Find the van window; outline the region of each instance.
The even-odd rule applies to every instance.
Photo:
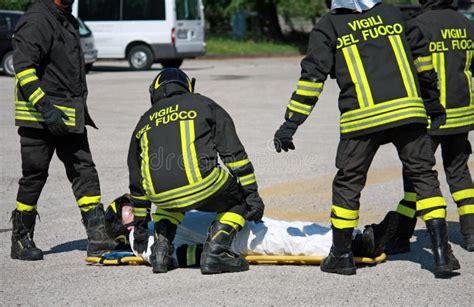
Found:
[[[90,21],[107,21],[120,20],[120,8],[121,0],[80,0],[79,3],[79,15],[83,20]]]
[[[123,20],[166,20],[165,7],[165,0],[123,0]]]
[[[0,16],[0,31],[10,31],[12,27],[11,26],[11,18],[7,16]]]
[[[176,0],[177,21],[178,20],[199,20],[200,18],[200,5],[199,0]]]

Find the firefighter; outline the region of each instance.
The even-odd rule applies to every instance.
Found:
[[[453,270],[459,268],[459,264],[447,246],[445,211],[446,204],[440,191],[436,173],[433,169],[435,160],[429,139],[426,134],[427,114],[431,117],[433,127],[439,127],[445,119],[445,112],[439,101],[435,73],[429,61],[428,44],[421,36],[409,47],[404,31],[409,31],[404,24],[400,11],[393,6],[381,4],[380,0],[368,1],[342,1],[332,0],[332,11],[322,17],[310,34],[308,55],[301,62],[302,71],[296,90],[292,95],[285,114],[285,121],[275,134],[276,152],[294,150],[293,135],[310,114],[318,100],[328,75],[336,77],[340,89],[339,102],[341,139],[337,150],[336,163],[338,170],[333,183],[333,197],[331,211],[331,222],[333,230],[333,245],[330,253],[320,267],[325,272],[351,275],[356,273],[351,246],[352,231],[358,224],[360,194],[365,184],[369,167],[379,147],[386,142],[393,143],[397,149],[399,157],[407,171],[407,176],[412,180],[417,196],[417,209],[425,221],[433,241],[435,275],[440,277],[451,276]],[[422,58],[426,66],[417,76],[413,56],[417,59]]]
[[[210,227],[201,258],[201,273],[206,274],[244,271],[250,268],[246,260],[229,249],[237,232],[244,226],[245,220],[260,222],[263,215],[264,205],[258,193],[254,169],[237,135],[232,119],[225,110],[209,98],[193,93],[194,84],[182,70],[170,68],[160,72],[150,86],[151,108],[141,117],[132,136],[128,158],[131,197],[134,209],[134,250],[143,253],[147,246],[148,233],[147,228],[149,206],[153,203],[157,208],[154,214],[156,239],[152,247],[151,262],[154,273],[164,273],[172,268],[173,241],[177,227],[183,219],[185,212],[194,209],[217,213],[217,219]],[[217,158],[221,159],[230,173],[219,165]]]
[[[434,68],[437,72],[439,83],[441,104],[446,108],[447,122],[438,129],[428,129],[434,150],[441,146],[444,169],[453,199],[457,205],[460,218],[460,226],[464,241],[462,245],[467,251],[474,251],[474,186],[468,166],[469,157],[472,151],[468,138],[468,132],[474,129],[474,102],[472,88],[472,71],[474,28],[470,21],[451,7],[453,0],[421,0],[423,14],[410,21],[422,35],[430,40],[430,50]],[[404,170],[404,185],[405,195],[397,207],[397,211],[400,215],[400,225],[397,238],[390,243],[387,251],[390,255],[410,251],[410,238],[413,234],[416,223],[416,194],[412,183]],[[423,60],[415,63],[419,69],[423,69]]]
[[[88,238],[87,256],[99,256],[116,245],[106,236],[104,222],[104,212],[101,201],[98,175],[90,151],[85,125],[96,127],[88,113],[86,104],[87,90],[84,65],[77,22],[71,14],[71,6],[74,0],[39,0],[21,17],[16,27],[13,38],[13,61],[16,74],[15,107],[15,122],[20,136],[22,167],[23,176],[20,180],[15,209],[12,213],[13,230],[12,237],[11,258],[23,260],[43,260],[43,253],[34,243],[33,236],[37,212],[37,203],[48,176],[48,168],[54,152],[63,163],[69,180],[82,215]]]

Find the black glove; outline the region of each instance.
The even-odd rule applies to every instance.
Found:
[[[447,117],[445,112],[443,113],[430,114],[431,122],[430,128],[433,130],[439,129],[442,126],[446,123]]]
[[[278,153],[281,152],[282,148],[286,153],[288,150],[292,150],[296,149],[292,141],[298,125],[292,122],[286,121],[285,122],[276,132],[274,138],[274,142],[275,148]]]
[[[133,249],[139,254],[141,254],[145,252],[147,248],[148,244],[148,222],[145,220],[139,220],[141,221],[136,221],[134,229],[134,240]]]
[[[249,221],[254,221],[257,223],[261,222],[262,217],[263,217],[265,205],[264,205],[263,201],[257,192],[255,192],[248,195],[245,200],[248,208],[248,210],[245,214],[245,219]]]
[[[38,110],[42,115],[44,119],[44,122],[51,133],[56,136],[62,136],[67,135],[68,131],[67,132],[67,127],[63,120],[64,119],[69,120],[68,116],[64,112],[48,102],[41,104],[38,108]]]

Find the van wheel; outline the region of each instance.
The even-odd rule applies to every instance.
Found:
[[[15,73],[13,65],[13,51],[8,51],[3,58],[2,63],[2,67],[5,74],[11,76],[15,75]]]
[[[127,57],[131,68],[133,69],[131,70],[149,70],[154,61],[153,58],[153,54],[151,50],[151,49],[146,46],[142,45],[140,45],[132,48],[129,52]]]
[[[93,66],[93,63],[88,63],[90,64],[86,64],[85,67],[85,72],[88,73],[90,72]]]
[[[160,62],[164,69],[165,68],[178,68],[182,65],[183,61],[183,59],[170,59],[168,60],[161,60]]]

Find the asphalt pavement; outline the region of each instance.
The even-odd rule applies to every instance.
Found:
[[[14,208],[18,180],[21,174],[19,137],[14,126],[13,79],[0,75],[0,161],[2,201],[0,207],[0,305],[177,305],[263,305],[267,306],[304,305],[446,305],[472,306],[474,299],[474,254],[462,249],[456,207],[450,198],[443,171],[439,176],[443,192],[448,202],[449,235],[454,252],[461,263],[460,275],[448,280],[435,279],[428,235],[420,221],[416,230],[411,253],[392,257],[380,265],[358,269],[357,275],[348,277],[322,273],[318,266],[252,266],[249,272],[203,277],[197,269],[178,269],[163,275],[153,275],[150,267],[99,267],[85,265],[85,232],[80,220],[80,215],[62,165],[56,157],[52,161],[48,181],[39,202],[41,220],[37,222],[35,241],[45,252],[45,260],[37,262],[21,262],[9,258],[11,227],[9,217]],[[299,76],[299,57],[265,58],[185,61],[182,68],[192,77],[197,78],[196,91],[210,97],[224,107],[232,116],[242,141],[255,167],[260,190],[267,207],[266,214],[272,217],[289,220],[307,220],[329,225],[332,180],[335,173],[335,154],[339,138],[337,101],[338,89],[336,82],[328,81],[313,114],[298,131],[295,138],[296,151],[278,154],[271,147],[273,134],[282,122],[286,104]],[[159,64],[145,72],[129,71],[125,62],[98,62],[88,77],[89,93],[88,106],[100,130],[88,129],[90,144],[101,182],[103,201],[106,205],[116,197],[128,191],[126,157],[131,134],[139,118],[149,107],[148,87],[160,68]],[[392,145],[381,147],[374,161],[361,200],[361,225],[379,222],[388,210],[393,210],[403,194],[400,163]],[[469,165],[474,169],[472,158]]]

